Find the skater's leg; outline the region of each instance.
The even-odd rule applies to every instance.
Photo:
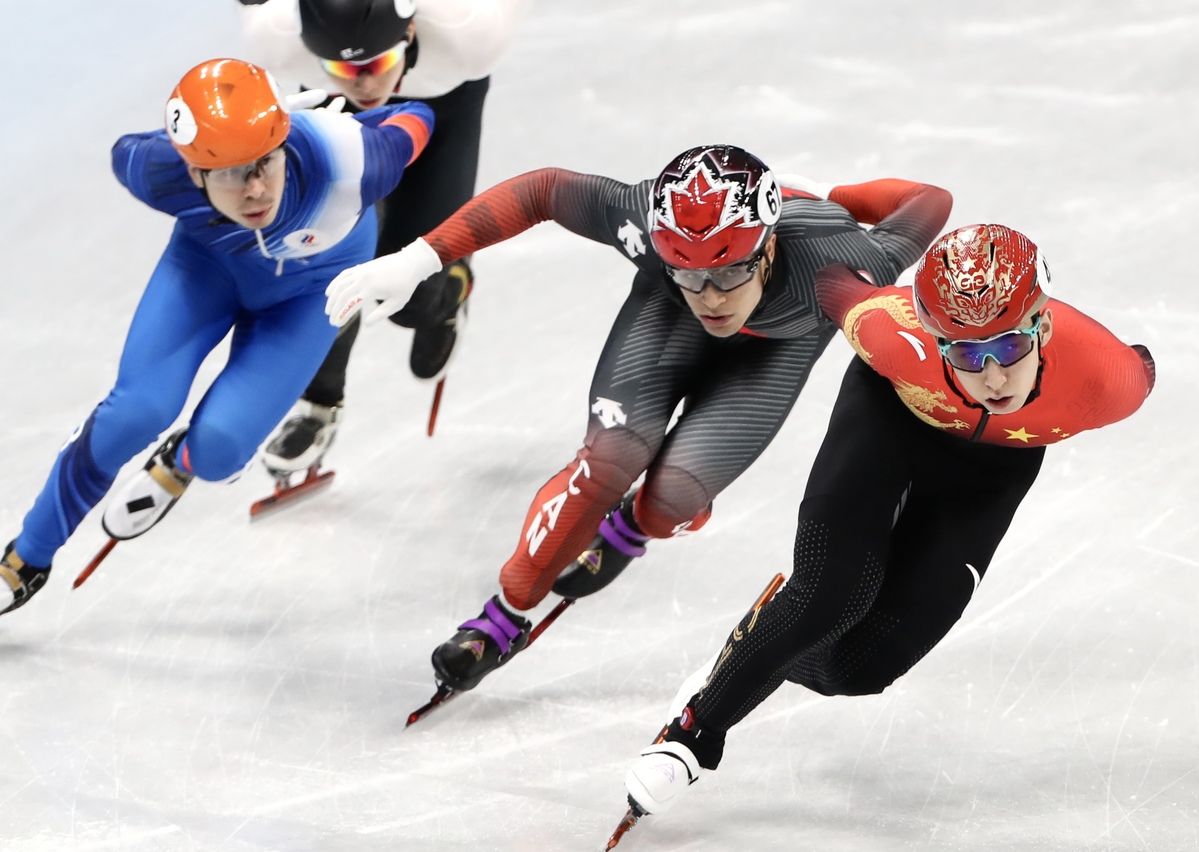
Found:
[[[235,329],[229,360],[195,409],[184,445],[190,473],[210,481],[224,480],[240,472],[250,461],[258,447],[289,408],[327,352],[336,332],[323,313],[324,295],[319,293],[297,297],[242,318]]]
[[[542,487],[526,515],[517,549],[500,572],[502,594],[492,599],[491,616],[486,610],[435,651],[432,659],[440,680],[457,689],[469,688],[512,655],[501,650],[509,642],[478,622],[491,620],[504,635],[514,626],[527,631],[522,611],[535,607],[548,593],[558,573],[577,556],[595,535],[601,521],[653,459],[674,409],[702,370],[709,344],[701,327],[661,290],[660,283],[649,276],[639,275],[602,352],[591,389],[587,437],[575,460]]]
[[[546,596],[558,574],[591,543],[603,519],[656,457],[674,409],[707,373],[713,345],[701,327],[648,276],[640,276],[620,313],[598,362],[591,388],[587,437],[575,460],[541,488],[527,512],[519,544],[500,572],[505,599],[519,609],[530,609]]]
[[[715,497],[756,460],[780,429],[802,389],[814,363],[829,342],[833,333],[831,327],[791,341],[746,338],[728,346],[701,387],[688,397],[686,409],[668,436],[649,470],[636,502],[635,521],[648,536],[668,538],[682,529],[695,529],[694,518],[704,518]]]
[[[188,239],[174,236],[153,273],[129,328],[114,388],[72,436],[57,457],[46,483],[26,517],[15,549],[28,564],[46,566],[91,508],[106,494],[120,468],[168,427],[180,412],[201,362],[230,329],[237,309],[233,286],[223,271],[208,264]]]

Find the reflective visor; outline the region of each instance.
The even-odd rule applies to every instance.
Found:
[[[1034,342],[1042,320],[1038,315],[1030,328],[1013,330],[981,340],[939,341],[938,346],[941,355],[952,367],[965,372],[977,373],[983,371],[987,357],[991,358],[1001,367],[1009,367],[1028,355],[1034,349]]]
[[[325,71],[331,75],[341,79],[352,80],[362,75],[380,76],[394,69],[399,64],[405,53],[408,42],[402,42],[394,48],[364,61],[351,61],[321,60],[321,64]]]
[[[763,255],[759,254],[747,260],[725,266],[702,269],[686,269],[665,265],[667,275],[676,285],[692,293],[701,293],[709,281],[718,291],[729,292],[749,282],[754,277]]]

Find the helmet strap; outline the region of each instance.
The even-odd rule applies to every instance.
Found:
[[[404,69],[393,89],[392,96],[400,96],[400,91],[404,80],[416,63],[419,52],[419,43],[414,32],[411,42],[405,52],[405,64]]]
[[[763,249],[761,262],[762,266],[762,287],[765,288],[770,281],[773,270],[773,260],[767,252]],[[779,249],[776,243],[776,251]]]
[[[419,36],[414,32],[409,46],[406,51],[406,63],[404,75],[406,75],[410,70],[416,66],[419,55]]]

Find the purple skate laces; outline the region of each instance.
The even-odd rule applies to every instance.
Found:
[[[491,598],[486,603],[484,607],[485,618],[472,619],[460,625],[458,629],[476,629],[488,635],[499,647],[501,655],[509,654],[513,642],[522,632],[521,628],[514,623],[503,609],[496,603],[495,598]]]
[[[644,543],[650,538],[637,530],[626,521],[620,508],[605,517],[600,525],[599,532],[605,540],[623,554],[632,558],[639,557],[645,554],[646,550]]]

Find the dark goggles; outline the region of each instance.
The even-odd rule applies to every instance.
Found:
[[[698,294],[702,292],[706,284],[710,283],[720,292],[727,292],[737,289],[752,280],[762,260],[762,255],[758,254],[742,262],[718,267],[702,269],[686,269],[665,265],[667,276],[679,287],[692,293]]]
[[[1037,314],[1031,327],[1002,333],[982,340],[938,341],[938,348],[943,358],[954,368],[965,372],[978,373],[983,371],[987,358],[994,360],[1000,368],[1012,366],[1033,351],[1034,343],[1041,324],[1041,317]]]

